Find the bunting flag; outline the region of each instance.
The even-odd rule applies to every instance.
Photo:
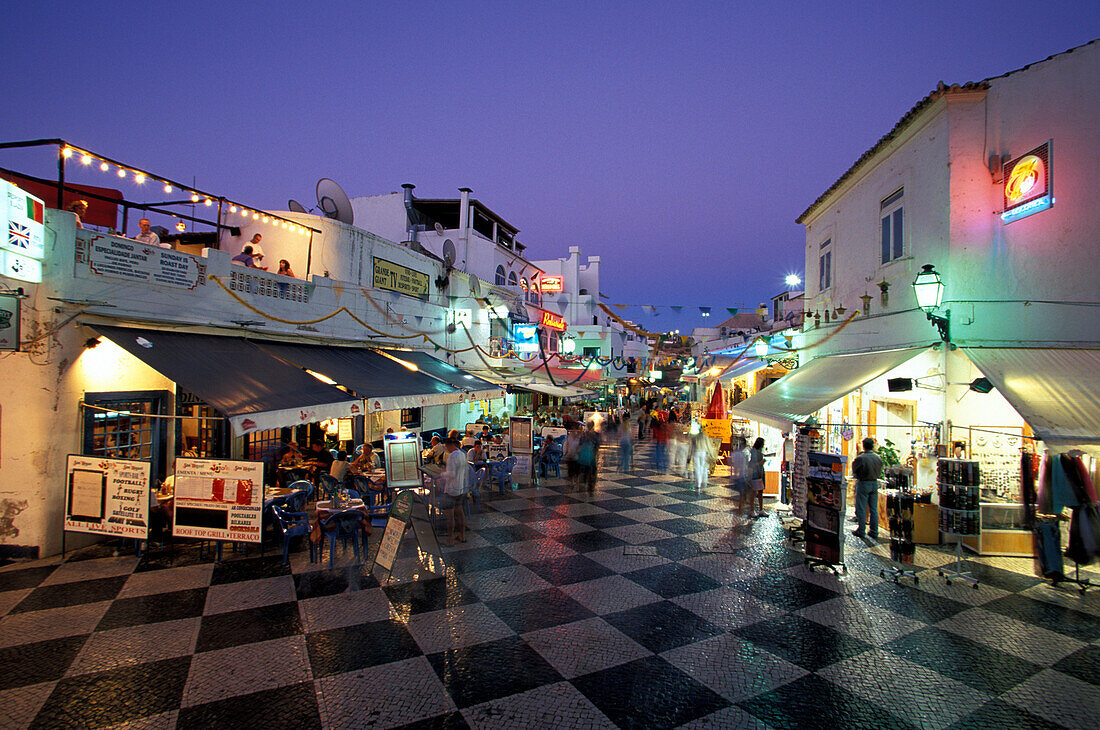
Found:
[[[670,306],[669,308],[678,314],[682,311],[683,307],[681,306]]]
[[[737,314],[739,309],[735,308],[726,308],[727,312],[732,316]]]
[[[629,307],[631,305],[623,304],[614,304],[611,306],[613,306],[619,309],[625,309]]]
[[[425,317],[421,316],[414,315],[414,319],[417,325],[421,324],[424,318]]]

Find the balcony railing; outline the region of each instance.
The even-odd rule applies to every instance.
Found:
[[[281,275],[236,265],[230,269],[229,288],[234,291],[255,295],[298,302],[309,303],[311,286],[305,282]]]

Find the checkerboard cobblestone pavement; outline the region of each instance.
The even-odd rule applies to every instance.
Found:
[[[391,580],[381,584],[366,567],[343,555],[334,570],[311,562],[303,546],[285,568],[276,553],[233,555],[215,566],[195,549],[153,552],[142,562],[98,545],[69,556],[0,568],[0,723],[2,727],[99,727],[718,728],[898,727],[903,728],[1091,728],[1100,725],[1100,593],[1050,587],[1034,577],[1030,560],[969,559],[981,587],[944,583],[935,570],[953,559],[946,550],[918,547],[919,585],[882,580],[885,549],[847,540],[847,576],[806,569],[801,553],[789,547],[776,515],[734,525],[732,493],[719,479],[699,495],[681,478],[640,468],[619,474],[608,451],[596,493],[570,492],[560,479],[483,501],[467,543],[445,551],[449,568],[443,577],[422,572],[407,542]]]

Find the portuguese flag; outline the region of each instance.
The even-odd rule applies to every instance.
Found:
[[[28,218],[40,224],[44,223],[44,206],[42,202],[28,195],[26,198],[26,214]]]

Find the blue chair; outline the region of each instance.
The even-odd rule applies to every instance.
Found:
[[[311,562],[315,562],[315,546],[309,538],[311,529],[308,515],[304,512],[290,512],[277,505],[273,505],[271,510],[282,536],[283,542],[283,566],[288,564],[288,552],[290,540],[295,537],[305,536],[309,545]]]
[[[506,488],[510,490],[512,485],[511,473],[514,468],[517,461],[516,456],[510,456],[499,462],[492,463],[491,482],[496,484],[500,495],[505,493]]]
[[[363,450],[363,444],[359,444],[354,450],[354,454],[357,456],[361,455],[361,454]]]
[[[470,497],[465,504],[465,511],[468,517],[472,509],[472,503],[476,502],[480,513],[481,498],[480,493],[481,489],[488,484],[489,478],[489,468],[484,466],[475,469],[471,464],[470,471]]]
[[[355,475],[354,480],[357,489],[368,508],[368,512],[372,526],[384,527],[387,521],[389,513],[393,503],[396,491],[387,487],[384,482],[377,482],[364,475]]]
[[[546,461],[542,467],[543,476],[547,476],[549,471],[553,469],[555,476],[560,478],[560,464],[563,452],[560,447],[555,446],[549,453]]]
[[[361,561],[359,545],[360,536],[364,541],[364,551],[366,547],[366,537],[363,533],[363,524],[367,517],[362,511],[355,509],[333,513],[321,523],[322,536],[321,549],[318,559],[323,561],[323,542],[326,537],[329,543],[329,569],[333,567],[337,539],[340,539],[346,552],[347,540],[351,540],[357,564]]]
[[[344,487],[341,482],[330,475],[322,473],[319,477],[319,483],[321,491],[328,499],[335,499],[338,490]]]
[[[296,490],[289,495],[283,498],[281,506],[287,511],[292,512],[305,512],[305,506],[309,500],[313,490],[312,484],[308,482],[303,481],[294,483],[291,488]]]

